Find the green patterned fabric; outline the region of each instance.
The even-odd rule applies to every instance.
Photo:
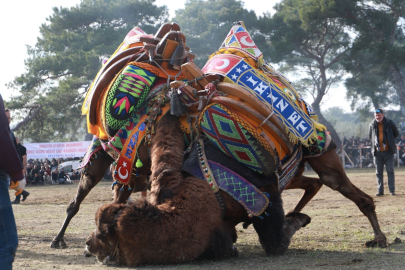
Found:
[[[152,73],[139,67],[131,65],[127,65],[117,77],[107,95],[105,107],[105,120],[107,133],[111,136],[117,132],[138,109],[138,108],[144,104],[145,99],[149,92],[151,87],[157,77]]]
[[[328,131],[315,130],[317,131],[317,135],[316,140],[311,143],[308,147],[303,146],[303,152],[304,158],[312,158],[317,157],[321,155],[330,149],[328,148],[331,142],[331,137]]]
[[[260,136],[253,136],[254,130],[248,130],[234,117],[220,105],[215,105],[208,108],[204,113],[200,122],[203,133],[224,153],[251,169],[265,175],[270,175],[275,171],[277,162],[275,155],[273,155],[266,150],[267,142],[260,143]]]

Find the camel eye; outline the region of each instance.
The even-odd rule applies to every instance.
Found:
[[[104,235],[99,232],[97,232],[95,236],[96,236],[96,239],[102,240],[106,237]]]

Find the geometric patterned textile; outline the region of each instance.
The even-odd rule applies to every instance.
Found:
[[[265,211],[269,204],[269,200],[267,196],[257,188],[248,181],[242,177],[231,170],[225,167],[218,163],[209,160],[208,163],[210,167],[214,177],[220,189],[224,191],[230,195],[244,207],[247,211],[250,216],[259,216]]]
[[[97,152],[102,149],[102,147],[101,142],[97,136],[93,136],[92,143],[90,144],[88,149],[85,155],[79,168],[81,168],[87,165],[90,160],[91,157]]]
[[[121,74],[117,76],[117,78],[109,90],[106,101],[105,108],[106,127],[110,136],[123,126],[132,115],[144,102],[144,100],[148,93],[156,77],[157,76],[149,71],[133,65],[128,65],[122,70]]]
[[[147,108],[147,103],[146,105],[142,107],[130,117],[122,127],[116,133],[109,141],[108,143],[109,147],[113,149],[117,152],[120,153],[129,135],[133,129],[138,123],[142,116],[146,114]]]
[[[113,59],[116,55],[125,50],[128,49],[131,44],[139,43],[141,37],[146,37],[153,38],[153,35],[147,35],[142,29],[138,27],[134,27],[126,36],[123,42],[122,42],[118,48],[104,64],[103,62],[103,66],[107,65],[109,61]],[[90,104],[90,100],[91,102],[94,92],[95,88],[94,87],[94,82],[93,82],[88,91],[84,102],[82,108],[82,114],[87,114],[89,110]],[[99,77],[100,74],[97,74],[96,78]]]
[[[278,80],[260,72],[243,59],[244,58],[234,54],[218,54],[210,58],[202,70],[204,73],[225,76],[224,81],[235,84],[240,86],[249,93],[253,94],[264,105],[273,110],[276,116],[284,123],[285,129],[288,133],[291,141],[295,143],[299,140],[302,144],[307,145],[316,135],[315,128],[316,124],[305,111],[301,109],[297,100],[298,96],[295,91],[290,89]]]
[[[304,158],[312,158],[320,156],[324,153],[329,150],[328,148],[331,142],[331,137],[329,132],[325,130],[325,131],[316,130],[318,135],[316,139],[316,140],[307,147],[303,147],[303,152]]]
[[[302,103],[298,101],[299,95],[290,84],[281,74],[266,63],[263,59],[263,55],[251,38],[242,21],[237,24],[234,25],[221,46],[220,50],[212,54],[202,70],[206,74],[222,76],[224,82],[236,84],[240,86],[253,95],[266,106],[269,107],[282,122],[291,142],[295,143],[299,142],[306,146],[312,141],[316,139],[316,133],[315,129],[324,129],[324,126],[312,119],[303,108],[301,108]],[[246,60],[248,55],[251,60]]]
[[[253,128],[248,130],[246,125],[240,124],[230,111],[218,104],[211,105],[213,106],[208,106],[201,117],[200,126],[203,132],[208,138],[211,141],[224,153],[251,169],[257,172],[267,175],[274,173],[277,162],[273,153],[266,150],[267,143],[257,134]]]
[[[249,54],[253,59],[257,60],[262,56],[262,52],[258,48],[247,31],[243,22],[239,22],[231,28],[231,29],[223,43],[222,42],[221,48],[237,48]]]
[[[305,100],[300,97],[299,99],[303,104],[308,115],[313,119],[318,122],[319,122],[318,116],[317,115],[310,104],[308,104]]]
[[[266,195],[262,193],[259,189],[246,178],[217,162],[208,159],[208,164],[213,174],[213,176],[220,189],[232,196],[232,197],[244,207],[251,216],[257,216],[263,213],[269,204],[269,201]],[[191,152],[184,161],[181,170],[203,180],[205,179],[205,174],[202,170],[199,164],[201,162],[197,150],[197,144],[194,143]],[[218,150],[219,154],[215,157],[221,160],[224,160],[220,157],[224,154]],[[204,145],[211,144],[211,142],[205,142]]]
[[[283,159],[282,164],[281,173],[279,176],[279,191],[281,192],[290,184],[298,169],[302,156],[301,145],[297,144],[294,148],[293,152],[287,159]]]

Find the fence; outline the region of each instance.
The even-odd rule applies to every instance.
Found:
[[[359,168],[363,168],[363,155],[362,153],[364,148],[367,151],[369,148],[371,154],[371,146],[364,146],[360,144],[358,147],[359,148],[347,147],[345,148],[343,144],[337,151],[338,154],[340,155],[342,164],[345,169],[346,165],[346,161],[345,156],[354,168],[355,166],[355,164],[347,153],[346,149],[348,150],[352,150],[357,149],[359,153]],[[396,152],[397,160],[397,167],[400,167],[400,160],[399,151],[399,147],[396,146],[396,148],[397,154]]]

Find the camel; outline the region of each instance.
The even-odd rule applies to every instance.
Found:
[[[324,184],[333,189],[339,192],[344,196],[354,202],[369,220],[374,231],[375,238],[365,244],[368,247],[386,247],[386,238],[380,229],[375,211],[375,206],[372,198],[363,192],[350,182],[340,162],[339,157],[333,148],[319,157],[303,160],[300,164],[300,168],[290,184],[286,189],[303,189],[305,192],[295,208],[290,211],[289,214],[300,213],[305,206],[317,193]],[[101,151],[96,159],[92,160],[93,165],[88,168],[81,176],[76,196],[71,202],[67,208],[67,216],[59,233],[52,242],[51,247],[55,248],[67,246],[64,240],[64,233],[70,221],[78,211],[81,203],[90,191],[102,178],[105,172],[113,160],[108,154]],[[125,203],[129,197],[131,193],[142,190],[147,184],[144,176],[151,174],[151,165],[152,161],[146,146],[142,146],[139,150],[139,155],[144,164],[140,171],[140,177],[136,177],[132,186],[134,187],[133,191],[128,191],[128,189],[121,190],[121,185],[114,186],[114,203]],[[166,196],[167,190],[160,190],[156,193],[152,185],[151,201],[158,202],[163,202]],[[305,162],[308,162],[314,170],[319,176],[319,178],[314,178],[303,176]],[[235,207],[241,212],[246,213],[244,209],[235,201],[230,197],[226,204],[227,208]],[[247,215],[243,221],[231,215],[226,218],[236,225],[240,222],[244,222],[251,223]],[[168,125],[162,125],[166,128],[170,127],[172,123]],[[164,163],[159,164],[164,168]]]
[[[143,143],[139,143],[138,154],[138,159],[142,161],[143,165],[129,184],[130,188],[124,187],[120,184],[114,186],[114,194],[113,203],[121,204],[125,203],[132,192],[142,190],[147,184],[145,180],[150,174],[151,184],[150,203],[157,207],[174,196],[173,192],[177,187],[179,180],[188,177],[181,170],[184,148],[183,135],[179,126],[179,119],[174,116],[167,114],[156,124],[156,134],[152,139],[149,146]],[[333,147],[330,147],[327,151],[316,157],[302,158],[297,171],[289,184],[285,189],[303,189],[305,192],[295,208],[291,210],[287,216],[297,216],[305,206],[316,194],[324,184],[340,193],[355,203],[361,211],[369,220],[374,232],[374,239],[365,243],[366,247],[387,247],[387,240],[379,226],[374,203],[372,198],[353,185],[348,178]],[[267,255],[284,253],[290,241],[288,229],[283,228],[285,222],[281,199],[276,175],[272,174],[263,178],[267,184],[260,187],[260,190],[269,194],[272,207],[268,207],[266,211],[269,216],[250,218],[243,207],[229,195],[220,191],[225,207],[223,218],[231,229],[242,221],[247,226],[252,223],[258,233],[260,241]],[[67,208],[67,216],[58,234],[51,243],[52,248],[65,247],[64,235],[70,221],[78,211],[81,203],[93,187],[98,184],[108,167],[114,160],[107,152],[100,150],[97,154],[97,158],[92,158],[91,163],[82,174],[76,195]],[[218,76],[195,75],[187,80],[197,82],[196,78],[199,78],[198,84],[202,85],[202,90],[209,83],[218,79]],[[320,178],[311,178],[303,175],[305,162],[308,162]],[[210,95],[211,101],[226,101],[237,105],[238,101],[232,100],[226,97],[218,97]],[[304,226],[308,223],[308,219],[300,218],[299,225]],[[225,82],[220,82],[218,86],[222,86],[222,90],[226,91]],[[198,105],[203,107],[208,104],[203,101]],[[275,116],[270,113],[270,120],[274,120]],[[150,46],[144,50],[150,50],[156,47]],[[231,86],[231,90],[238,90],[236,86]],[[253,116],[256,112],[248,108]],[[100,79],[101,83],[108,75]],[[96,85],[96,90],[103,88]],[[123,57],[124,62],[130,60]],[[177,138],[171,140],[170,135]],[[174,84],[177,88],[180,84]],[[94,117],[93,122],[98,118]],[[167,148],[172,150],[167,152]],[[260,119],[260,115],[256,117]]]
[[[227,194],[221,191],[225,207],[224,214],[211,188],[203,179],[181,173],[183,148],[182,133],[176,116],[166,115],[156,126],[156,134],[152,141],[151,152],[151,197],[149,202],[143,199],[139,199],[126,205],[114,203],[101,206],[96,215],[96,230],[92,232],[86,244],[87,250],[96,256],[99,261],[103,261],[107,258],[111,261],[128,266],[135,266],[141,264],[162,264],[186,262],[200,258],[218,259],[234,256],[237,252],[233,245],[237,237],[235,226],[241,222],[252,222],[259,236],[260,241],[267,255],[282,254],[286,251],[292,237],[298,229],[307,225],[311,221],[308,216],[300,213],[287,216],[285,221],[279,190],[274,183],[260,188],[270,194],[272,205],[267,207],[266,211],[268,216],[262,217],[249,218],[243,207]]]

